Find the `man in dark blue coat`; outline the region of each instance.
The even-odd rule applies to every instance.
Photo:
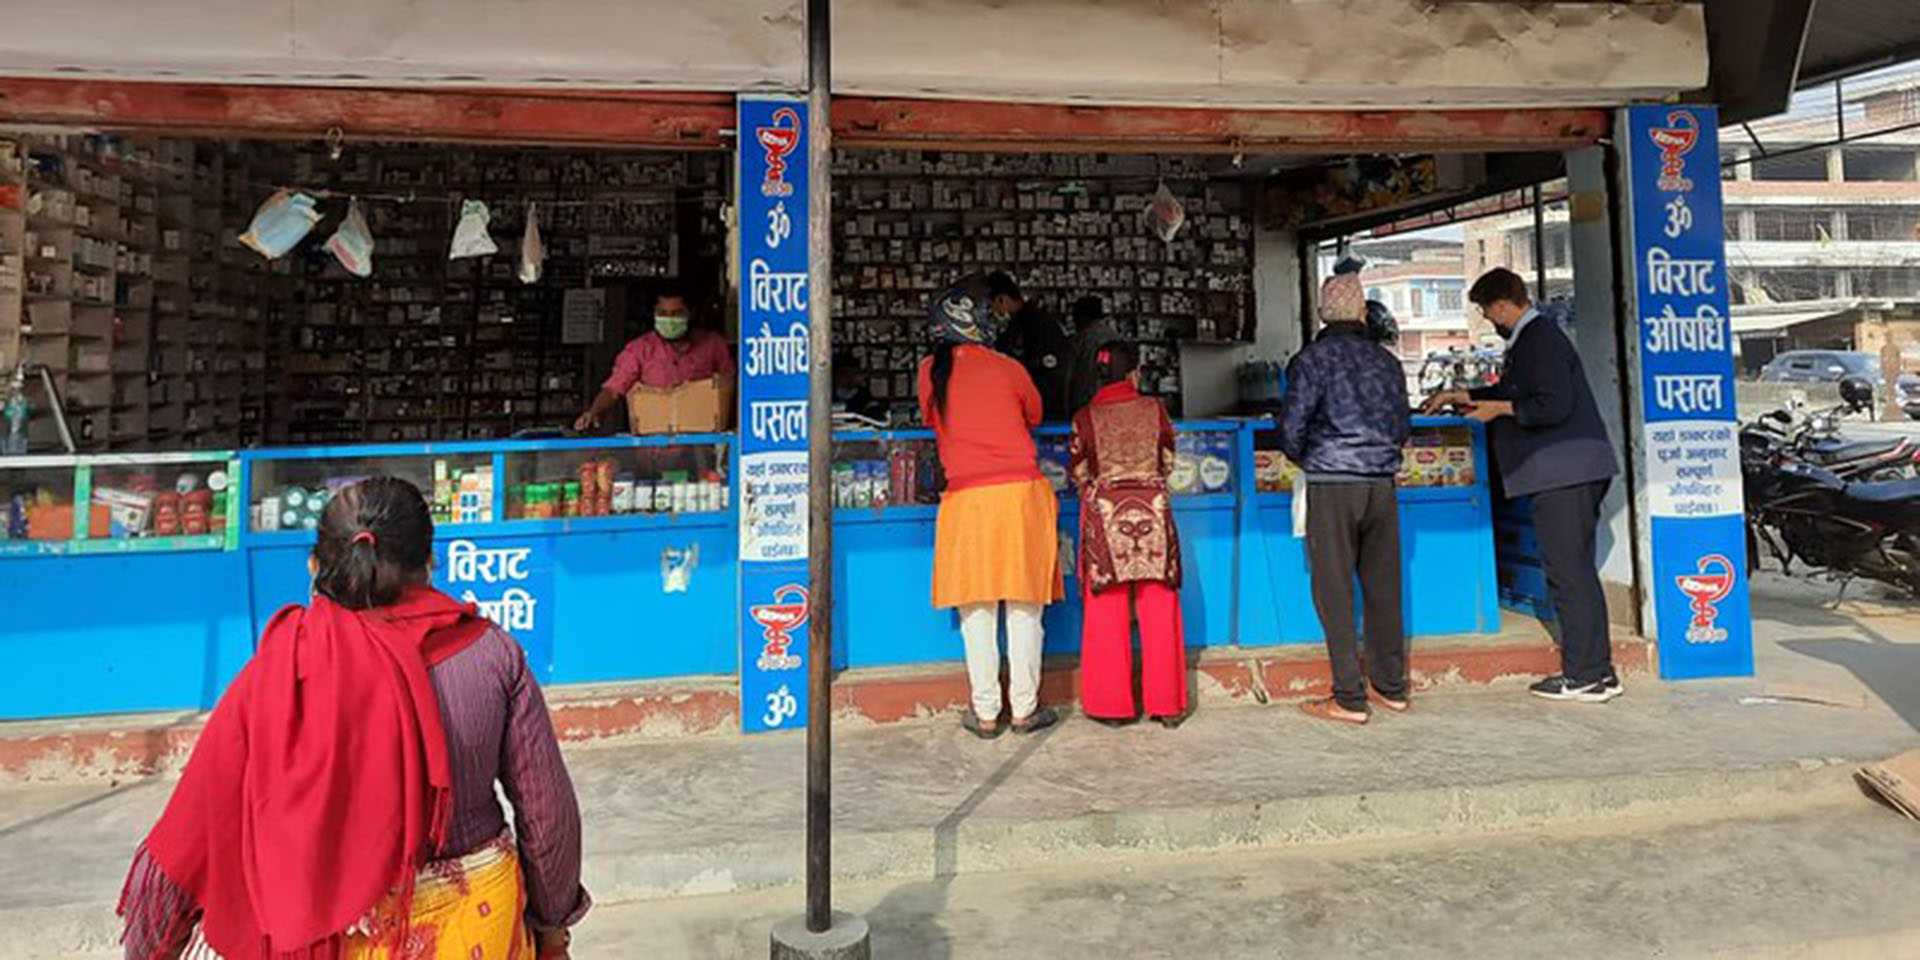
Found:
[[[1595,554],[1600,509],[1617,469],[1614,451],[1574,346],[1557,324],[1534,310],[1524,280],[1509,270],[1495,269],[1482,276],[1469,290],[1469,299],[1509,339],[1499,383],[1467,392],[1444,392],[1430,397],[1424,406],[1429,412],[1448,406],[1465,406],[1469,417],[1488,423],[1494,458],[1507,497],[1531,496],[1535,531],[1561,632],[1562,673],[1533,685],[1532,693],[1548,699],[1603,703],[1624,692],[1612,663],[1609,622]]]
[[[1302,705],[1308,713],[1326,719],[1359,724],[1369,720],[1369,698],[1396,713],[1409,708],[1406,650],[1401,602],[1402,576],[1396,478],[1411,427],[1404,372],[1398,360],[1372,337],[1365,323],[1365,298],[1357,273],[1336,274],[1324,285],[1319,311],[1325,327],[1289,364],[1286,392],[1279,416],[1279,437],[1283,451],[1304,473],[1304,487],[1293,494],[1305,500],[1305,537],[1314,603],[1326,637],[1332,669],[1333,697]],[[1354,601],[1356,574],[1364,597],[1365,666],[1362,670]]]

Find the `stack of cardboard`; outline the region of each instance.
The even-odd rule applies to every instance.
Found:
[[[1912,750],[1882,762],[1865,766],[1855,775],[1863,787],[1912,819],[1920,820],[1920,750]]]
[[[664,389],[638,385],[627,394],[630,431],[636,435],[721,432],[729,428],[733,403],[733,385],[724,378],[711,378]]]

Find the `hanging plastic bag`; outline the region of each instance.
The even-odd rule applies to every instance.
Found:
[[[276,259],[286,254],[307,235],[321,218],[313,199],[305,194],[281,190],[273,194],[257,209],[248,230],[238,238],[244,244],[268,259]]]
[[[485,203],[478,200],[464,200],[462,206],[462,211],[453,236],[449,260],[490,255],[497,252],[497,248],[488,231],[490,214]]]
[[[1145,211],[1145,215],[1154,233],[1165,243],[1172,243],[1185,221],[1185,206],[1162,181]]]
[[[355,276],[364,278],[371,275],[374,242],[357,199],[351,201],[345,218],[326,243],[326,249],[334,255],[344,269]]]
[[[520,247],[520,262],[517,276],[523,284],[533,284],[540,280],[546,253],[537,222],[537,204],[529,203],[526,216],[526,223]]]

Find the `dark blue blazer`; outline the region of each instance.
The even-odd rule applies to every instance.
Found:
[[[1500,382],[1471,392],[1475,400],[1504,400],[1512,402],[1515,415],[1491,423],[1489,433],[1493,456],[1506,495],[1516,497],[1609,479],[1618,472],[1614,451],[1575,347],[1556,322],[1549,317],[1536,315],[1507,348]]]

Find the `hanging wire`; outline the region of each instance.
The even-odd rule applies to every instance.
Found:
[[[278,191],[299,192],[315,199],[358,199],[362,201],[399,204],[437,204],[456,205],[467,200],[485,200],[484,196],[469,192],[450,192],[422,194],[413,189],[405,193],[307,187],[289,183],[268,183],[244,177],[229,177],[226,182],[270,195]],[[625,189],[644,190],[653,189],[673,194],[665,197],[636,196],[612,194],[591,198],[537,198],[546,207],[636,206],[658,206],[703,203],[709,201],[726,202],[729,198],[721,192],[680,193],[679,188],[668,185],[656,187],[636,186]],[[190,178],[197,174],[193,168],[161,161],[144,159],[124,154],[113,158],[113,163],[159,171]],[[617,190],[621,187],[577,185],[558,185],[559,189]],[[486,201],[490,207],[519,202],[527,198],[515,196],[500,202]]]

